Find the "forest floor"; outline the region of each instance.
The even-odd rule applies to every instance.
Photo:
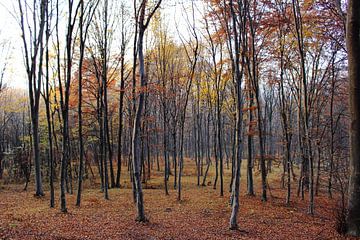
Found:
[[[241,186],[240,210],[238,219],[240,230],[229,230],[229,218],[231,211],[229,204],[229,180],[230,171],[226,169],[226,175],[224,183],[224,197],[220,197],[219,182],[216,190],[212,186],[200,187],[196,185],[197,181],[193,163],[187,162],[185,166],[183,181],[183,201],[177,202],[177,192],[173,188],[173,176],[170,177],[169,187],[170,195],[166,197],[163,187],[163,177],[162,172],[153,171],[150,179],[144,186],[144,192],[145,210],[149,223],[135,223],[136,211],[132,197],[132,192],[127,175],[122,177],[123,189],[109,189],[110,200],[104,200],[103,195],[99,189],[99,184],[91,183],[87,180],[83,194],[81,207],[75,207],[76,195],[67,195],[68,213],[64,214],[59,211],[59,190],[56,191],[56,206],[53,210],[49,208],[49,191],[46,192],[45,197],[39,198],[33,196],[33,185],[29,185],[29,191],[22,191],[22,185],[4,185],[0,182],[0,239],[99,239],[103,240],[108,239],[303,239],[344,239],[335,230],[335,210],[336,200],[329,200],[325,193],[321,193],[315,200],[315,213],[312,217],[307,214],[307,195],[303,201],[296,196],[296,182],[291,183],[293,187],[291,205],[286,207],[285,200],[286,191],[280,188],[280,174],[275,172],[269,174],[269,182],[271,189],[271,195],[266,203],[260,201],[260,175],[255,173],[255,183],[256,197],[246,196],[246,177],[242,177]],[[208,177],[208,184],[214,180],[214,173],[212,169]],[[241,176],[246,176],[244,168]]]

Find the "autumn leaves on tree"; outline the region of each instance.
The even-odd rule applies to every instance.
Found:
[[[359,119],[359,2],[350,0],[346,4],[341,1],[276,0],[272,1],[238,0],[209,0],[178,3],[162,0],[119,1],[111,0],[18,0],[15,14],[20,27],[28,90],[26,103],[30,108],[11,114],[1,106],[0,175],[11,176],[9,164],[2,164],[7,152],[20,147],[24,156],[30,156],[23,165],[23,176],[28,184],[34,166],[35,196],[42,197],[49,188],[51,208],[57,206],[56,193],[59,186],[61,212],[67,213],[69,206],[66,195],[76,191],[76,206],[81,206],[84,188],[99,188],[105,199],[111,199],[111,189],[131,187],[138,222],[147,222],[145,197],[151,196],[151,191],[143,190],[143,185],[160,176],[161,182],[158,187],[164,190],[164,198],[175,193],[178,203],[186,202],[186,191],[189,184],[199,188],[212,188],[221,199],[230,196],[229,217],[229,229],[242,228],[238,218],[242,193],[265,202],[273,198],[271,190],[275,185],[284,190],[284,204],[289,208],[296,197],[305,201],[310,215],[316,214],[317,196],[324,195],[341,201],[343,233],[360,236],[359,203]],[[6,63],[0,75],[0,102],[9,106],[3,81]],[[182,20],[177,19],[172,26],[168,10],[172,8],[180,9]],[[12,119],[22,131],[14,132],[7,119]]]

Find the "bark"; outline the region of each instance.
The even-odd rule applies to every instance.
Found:
[[[79,67],[78,74],[78,126],[79,148],[79,160],[78,181],[77,198],[76,202],[76,206],[80,206],[81,202],[82,185],[84,168],[84,147],[83,138],[82,123],[83,125],[82,118],[82,93],[83,63],[85,48],[85,44],[87,36],[89,26],[95,11],[98,2],[93,5],[89,6],[89,13],[90,17],[85,22],[84,15],[86,14],[84,8],[84,1],[82,0],[80,2],[80,16],[79,23],[80,45]]]
[[[176,124],[175,122],[174,127],[172,132],[173,146],[173,151],[172,149],[173,157],[174,174],[174,189],[178,188],[177,187],[177,140],[176,142],[177,136]]]
[[[243,74],[243,70],[240,67],[240,53],[239,49],[242,34],[238,30],[237,21],[232,0],[229,1],[230,8],[232,20],[232,25],[234,38],[235,52],[234,63],[235,72],[234,75],[234,83],[236,95],[236,139],[235,143],[236,147],[235,170],[232,188],[231,201],[231,206],[232,208],[230,220],[230,229],[234,230],[238,228],[237,215],[238,215],[239,207],[240,183],[241,174],[242,152],[242,105],[242,91],[241,87]],[[242,49],[241,60],[241,64],[243,67],[244,59],[244,49]],[[246,26],[246,22],[245,20],[241,22],[242,26]],[[246,8],[246,4],[242,7]],[[243,16],[239,16],[243,20]]]
[[[33,148],[35,171],[35,196],[43,196],[44,194],[42,186],[41,171],[39,132],[39,114],[40,94],[42,83],[42,66],[43,61],[44,49],[43,39],[45,28],[46,17],[45,15],[47,6],[47,2],[45,0],[41,0],[39,16],[35,10],[32,11],[34,20],[33,24],[34,30],[24,18],[25,14],[24,11],[28,12],[27,8],[31,7],[26,3],[22,3],[22,1],[18,0],[18,4],[20,15],[20,25],[22,33],[23,48],[28,84],[31,120],[32,128]],[[30,29],[32,36],[29,37],[32,39],[27,39],[26,28]],[[36,0],[33,0],[34,9],[38,7]],[[38,16],[39,18],[39,22],[35,21]]]
[[[330,165],[328,181],[328,193],[330,198],[332,198],[332,190],[333,186],[332,185],[334,170],[334,152],[335,154],[334,147],[334,137],[335,133],[334,120],[334,103],[335,85],[334,66],[334,62],[335,58],[333,58],[332,63],[332,70],[331,89],[330,108],[330,132],[331,136],[330,137]],[[320,164],[320,160],[319,158],[319,162]]]
[[[123,128],[124,128],[123,123],[123,115],[125,88],[125,62],[126,46],[125,19],[125,7],[123,4],[121,7],[121,15],[122,13],[121,22],[121,43],[120,58],[121,56],[120,65],[120,83],[119,106],[119,118],[118,141],[117,164],[116,187],[120,189],[121,166],[122,168],[122,150],[123,144],[122,146]]]
[[[292,139],[291,128],[291,120],[290,118],[291,108],[287,102],[286,99],[284,84],[285,62],[284,53],[285,49],[284,44],[285,39],[283,27],[279,25],[279,33],[280,55],[280,74],[279,99],[280,101],[282,126],[285,145],[285,152],[284,175],[286,170],[287,182],[287,187],[286,204],[289,205],[291,196],[291,176],[290,172],[291,168],[291,143]],[[285,182],[283,175],[283,186]],[[282,9],[284,13],[285,8]]]
[[[110,174],[111,186],[115,185],[113,168],[112,167],[112,152],[110,144],[109,132],[108,109],[108,99],[107,101],[108,96],[107,92],[108,72],[108,50],[109,52],[108,45],[108,2],[109,1],[105,0],[104,5],[103,13],[104,13],[103,40],[103,45],[101,50],[102,64],[102,77],[101,75],[102,82],[101,87],[102,85],[102,93],[103,99],[101,103],[103,112],[102,116],[103,126],[103,152],[104,169],[105,185],[105,193],[104,198],[109,200],[108,190],[109,186],[108,163],[109,161],[110,167]]]
[[[255,100],[257,107],[257,122],[259,142],[260,160],[261,177],[262,187],[262,198],[261,196],[262,201],[267,201],[267,173],[265,159],[265,144],[264,127],[265,125],[262,116],[262,106],[260,94],[259,79],[257,68],[258,64],[257,57],[255,41],[256,34],[256,30],[254,24],[254,20],[250,14],[250,8],[246,8],[247,12],[246,12],[249,22],[251,39],[249,40],[251,49],[250,53],[252,58],[247,57],[247,64],[249,77],[252,82],[252,87],[254,94]]]
[[[168,189],[168,185],[169,167],[169,160],[167,148],[168,148],[168,142],[167,125],[168,121],[167,116],[168,116],[167,112],[168,112],[167,108],[166,99],[166,84],[165,79],[166,78],[162,77],[162,85],[164,93],[162,94],[161,99],[162,103],[163,123],[163,147],[164,167],[164,178],[165,194],[168,195],[169,195]]]
[[[61,207],[61,211],[65,213],[67,212],[65,192],[65,182],[68,178],[70,151],[69,126],[69,107],[70,87],[72,75],[72,68],[73,32],[75,23],[73,19],[73,12],[75,17],[77,14],[78,8],[76,8],[75,14],[73,10],[74,6],[73,2],[69,2],[68,5],[67,28],[66,39],[66,54],[65,85],[65,89],[63,89],[62,85],[60,77],[59,79],[60,101],[61,105],[62,124],[62,150],[61,173],[61,180],[60,187],[61,191],[60,196]],[[59,4],[57,1],[57,13],[59,18]],[[58,66],[58,71],[60,72],[60,66]],[[57,30],[57,36],[59,33],[57,28]],[[58,65],[60,60],[58,58]],[[60,58],[60,56],[57,57]]]
[[[145,215],[143,203],[143,194],[142,190],[140,169],[141,161],[139,154],[141,151],[141,142],[140,135],[141,121],[143,109],[144,101],[144,92],[143,89],[140,93],[135,115],[133,126],[132,145],[132,156],[134,179],[135,183],[136,195],[136,199],[137,213],[138,215],[136,220],[140,222],[147,222]],[[155,12],[159,7],[162,0],[158,1],[154,8],[145,19],[146,11],[147,0],[143,0],[140,9],[140,13],[137,25],[138,25],[138,31],[139,29],[137,46],[139,61],[139,69],[141,86],[144,90],[147,85],[147,77],[145,72],[145,68],[143,48],[143,40],[145,31],[148,26],[151,19]]]
[[[253,152],[252,148],[253,144],[252,129],[253,113],[251,107],[252,109],[253,103],[253,94],[250,90],[249,93],[249,99],[250,97],[249,106],[249,112],[248,110],[249,118],[249,123],[248,140],[248,153],[247,172],[247,194],[251,196],[253,196],[255,195],[254,191],[253,174],[253,158],[252,154]]]
[[[82,127],[82,70],[84,50],[83,28],[84,6],[84,1],[82,0],[80,2],[80,19],[79,23],[80,39],[80,52],[78,82],[78,125],[79,147],[79,163],[78,184],[78,190],[77,195],[76,206],[80,206],[81,202],[82,183],[83,177],[83,161],[84,149]]]
[[[54,166],[53,147],[52,130],[51,113],[50,106],[49,75],[49,43],[50,33],[49,16],[48,5],[46,8],[46,19],[47,17],[46,26],[46,73],[45,94],[44,98],[46,109],[46,114],[48,135],[49,149],[48,147],[49,167],[49,175],[50,195],[50,208],[54,208],[55,204],[54,193]]]
[[[141,119],[144,101],[144,94],[145,93],[141,92],[139,98],[139,102],[137,106],[134,121],[133,127],[132,144],[132,159],[133,165],[134,179],[136,187],[136,203],[138,214],[136,221],[145,222],[146,220],[143,203],[143,197],[141,181],[141,172],[140,168],[141,163],[141,159],[139,155],[141,151],[141,141],[140,137]],[[139,29],[138,49],[139,53],[140,71],[141,85],[142,87],[146,86],[145,71],[144,67],[143,44],[143,35],[145,30],[142,29],[141,25]],[[143,16],[145,13],[145,9],[143,9]]]
[[[347,32],[346,39],[348,55],[349,90],[350,94],[349,98],[351,118],[350,127],[350,170],[349,193],[348,205],[347,228],[347,234],[354,236],[360,236],[360,148],[359,150],[360,142],[360,96],[359,92],[360,86],[360,15],[360,2],[355,0],[349,0],[348,4],[347,23]]]
[[[210,114],[209,112],[207,116],[206,131],[206,151],[207,149],[206,156],[207,165],[203,179],[202,186],[206,186],[206,180],[209,169],[211,164],[210,153],[210,120]]]
[[[309,116],[310,114],[309,107],[307,79],[305,65],[305,55],[303,33],[302,22],[302,18],[300,10],[299,1],[297,0],[293,0],[292,2],[294,18],[296,30],[296,34],[301,66],[302,93],[301,97],[302,107],[301,112],[302,110],[303,121],[304,139],[305,147],[304,158],[308,160],[309,182],[309,214],[314,214],[314,186],[313,182],[314,178],[312,149],[309,128]]]
[[[188,27],[193,30],[191,33],[194,38],[195,46],[191,45],[192,55],[190,55],[185,44],[184,45],[184,50],[186,51],[187,59],[191,65],[190,73],[187,78],[185,95],[185,99],[181,109],[180,118],[180,144],[179,142],[180,147],[179,152],[180,150],[179,168],[178,179],[178,193],[177,200],[181,202],[181,193],[182,187],[181,183],[184,163],[184,131],[186,116],[186,111],[188,103],[189,97],[190,92],[195,74],[198,59],[199,47],[199,41],[194,24],[196,23],[194,21],[191,27],[190,22]],[[194,4],[192,1],[192,16],[194,20]]]

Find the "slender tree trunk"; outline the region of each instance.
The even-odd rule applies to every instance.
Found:
[[[299,8],[300,8],[298,0],[293,0],[293,10],[294,18],[296,29],[297,39],[300,57],[301,69],[301,73],[303,93],[301,97],[301,101],[303,102],[303,110],[302,108],[304,120],[303,125],[305,136],[305,156],[308,161],[309,173],[309,214],[314,214],[314,191],[313,186],[314,186],[313,182],[314,178],[313,164],[312,149],[309,128],[309,114],[310,116],[308,98],[307,82],[305,64],[305,57],[303,35],[302,22],[302,18],[301,13]]]
[[[249,112],[248,110],[249,118],[249,122],[248,139],[247,137],[248,143],[248,153],[247,172],[247,194],[251,196],[253,196],[255,195],[254,191],[253,176],[253,159],[252,155],[253,149],[252,151],[253,142],[252,131],[253,113],[251,107],[252,109],[253,101],[253,94],[250,90],[249,93],[249,99],[250,97],[249,106]]]
[[[320,178],[321,162],[321,150],[320,143],[317,143],[318,160],[317,165],[317,173],[315,185],[315,196],[318,196],[320,185]]]
[[[224,195],[223,184],[224,186],[223,173],[223,159],[222,140],[222,133],[221,135],[222,129],[221,116],[220,101],[220,97],[219,88],[221,87],[218,87],[217,100],[217,132],[219,157],[220,171],[220,196],[222,196]],[[220,83],[217,84],[220,85]]]
[[[174,189],[178,188],[177,187],[177,143],[176,139],[177,137],[176,130],[177,132],[176,128],[176,124],[173,125],[175,125],[172,133],[173,143],[173,158],[174,174]]]
[[[80,39],[80,55],[79,62],[78,89],[78,126],[79,148],[79,163],[78,184],[76,206],[80,206],[81,202],[82,185],[84,162],[83,164],[84,148],[83,140],[82,123],[82,77],[83,58],[84,54],[85,44],[83,33],[84,13],[84,1],[82,0],[80,2],[80,19],[79,23]]]
[[[212,118],[213,122],[214,133],[213,140],[213,145],[215,161],[215,177],[213,187],[213,189],[216,189],[219,173],[219,165],[218,152],[217,145],[218,147],[217,140],[217,126],[216,121],[214,116],[214,114]]]
[[[163,123],[163,147],[164,167],[164,178],[165,194],[168,195],[169,195],[168,188],[169,168],[169,163],[168,150],[167,152],[168,146],[167,122],[168,124],[167,114],[166,97],[165,92],[162,97],[162,103]],[[165,79],[162,79],[162,85],[164,92],[166,89]]]
[[[209,169],[211,164],[210,144],[210,114],[209,112],[207,116],[206,127],[206,137],[206,157],[207,165],[203,179],[202,186],[206,186],[206,180]]]
[[[328,183],[328,193],[330,198],[332,198],[332,182],[334,167],[334,133],[335,135],[334,124],[333,116],[334,108],[334,100],[335,88],[334,65],[334,61],[333,59],[332,66],[332,74],[331,89],[330,108],[330,135],[331,133],[330,142],[330,165]]]
[[[41,172],[40,148],[39,123],[39,109],[40,93],[42,85],[42,67],[44,51],[44,47],[43,38],[45,29],[46,15],[48,3],[44,0],[41,0],[39,12],[35,9],[29,10],[31,4],[26,3],[22,3],[22,1],[18,0],[18,3],[20,15],[20,26],[22,33],[23,47],[25,63],[27,75],[29,96],[30,110],[32,128],[33,148],[35,171],[35,196],[44,196],[42,185]],[[34,23],[27,22],[29,19],[23,16],[29,17],[28,14],[30,10]],[[26,33],[28,27],[31,33],[30,39],[26,39],[27,34]],[[34,5],[36,5],[36,1],[33,1]],[[40,20],[37,23],[36,19]]]
[[[141,124],[141,119],[143,110],[144,100],[144,93],[145,92],[141,91],[136,109],[133,126],[132,145],[132,156],[134,179],[135,183],[136,195],[136,203],[137,207],[138,215],[136,220],[140,222],[147,222],[145,215],[143,203],[143,194],[142,190],[140,168],[141,160],[139,154],[141,150],[140,136]],[[144,88],[147,86],[147,77],[145,71],[144,57],[143,48],[143,42],[144,34],[152,17],[161,4],[161,0],[158,1],[154,8],[152,12],[150,12],[145,21],[145,17],[147,1],[143,0],[140,9],[140,13],[139,18],[137,23],[139,32],[138,37],[137,47],[139,59],[139,68],[141,87]],[[136,59],[133,60],[136,61]]]
[[[234,74],[234,81],[236,96],[236,139],[235,143],[236,147],[235,170],[233,183],[232,187],[231,202],[232,209],[230,219],[230,229],[237,229],[238,227],[237,217],[239,209],[240,182],[241,173],[242,153],[242,149],[243,145],[242,140],[242,108],[243,104],[242,93],[241,85],[242,85],[243,72],[240,68],[240,52],[239,47],[241,38],[238,36],[243,36],[243,34],[239,34],[238,31],[237,21],[232,0],[229,2],[232,20],[232,25],[233,33],[234,37],[235,51],[234,64],[235,71]],[[241,64],[244,65],[244,52],[242,52],[241,60]],[[246,21],[243,21],[243,27]],[[242,18],[244,17],[240,16]]]
[[[52,128],[51,116],[50,107],[50,101],[49,80],[49,45],[50,31],[49,18],[48,5],[46,8],[46,19],[47,17],[46,26],[46,74],[45,93],[46,97],[45,98],[46,112],[47,124],[49,147],[48,151],[49,161],[49,175],[50,195],[50,208],[54,208],[55,204],[54,183],[54,164],[53,149]],[[1,170],[1,165],[0,167],[0,172]]]

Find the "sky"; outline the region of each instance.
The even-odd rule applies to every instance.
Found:
[[[0,0],[0,41],[6,40],[10,41],[11,50],[10,50],[11,56],[7,71],[5,73],[5,81],[7,86],[25,89],[27,85],[25,80],[26,78],[26,73],[23,61],[21,43],[22,45],[21,38],[20,29],[15,17],[10,13],[14,11],[14,5],[18,1],[14,0]]]
[[[21,34],[19,25],[13,14],[17,8],[17,0],[0,0],[0,41],[7,40],[11,42],[11,58],[4,79],[8,87],[27,89],[26,77],[26,73],[23,58]],[[161,12],[166,16],[166,21],[169,26],[170,31],[173,35],[177,36],[175,25],[174,23],[177,22],[182,35],[187,35],[186,27],[186,23],[184,19],[184,9],[183,4],[187,8],[190,6],[191,0],[163,0]],[[196,10],[196,18],[199,19],[201,14]],[[195,4],[199,6],[201,1],[195,0]],[[196,8],[201,11],[201,7]]]

